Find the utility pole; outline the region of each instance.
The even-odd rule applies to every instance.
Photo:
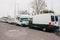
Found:
[[[17,12],[18,10],[17,15],[20,16],[19,5],[19,3],[17,3]]]
[[[14,11],[14,18],[16,22],[16,0],[15,0],[15,4]]]
[[[54,5],[54,0],[52,0],[52,10],[55,10],[53,9]]]
[[[54,8],[54,0],[52,0],[52,9],[54,12],[53,14],[55,14]]]

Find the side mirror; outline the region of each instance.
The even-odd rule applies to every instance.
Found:
[[[22,22],[21,20],[20,22]]]

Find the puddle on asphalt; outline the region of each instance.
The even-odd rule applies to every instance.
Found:
[[[4,33],[4,34],[9,37],[15,37],[24,36],[28,34],[26,30],[9,30]]]

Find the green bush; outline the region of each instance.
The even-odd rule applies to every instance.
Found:
[[[54,11],[50,10],[45,10],[41,11],[41,13],[54,13]]]

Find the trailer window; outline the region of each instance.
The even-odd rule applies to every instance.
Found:
[[[51,21],[54,22],[54,16],[51,16]]]
[[[58,16],[55,16],[55,20],[58,21]]]

